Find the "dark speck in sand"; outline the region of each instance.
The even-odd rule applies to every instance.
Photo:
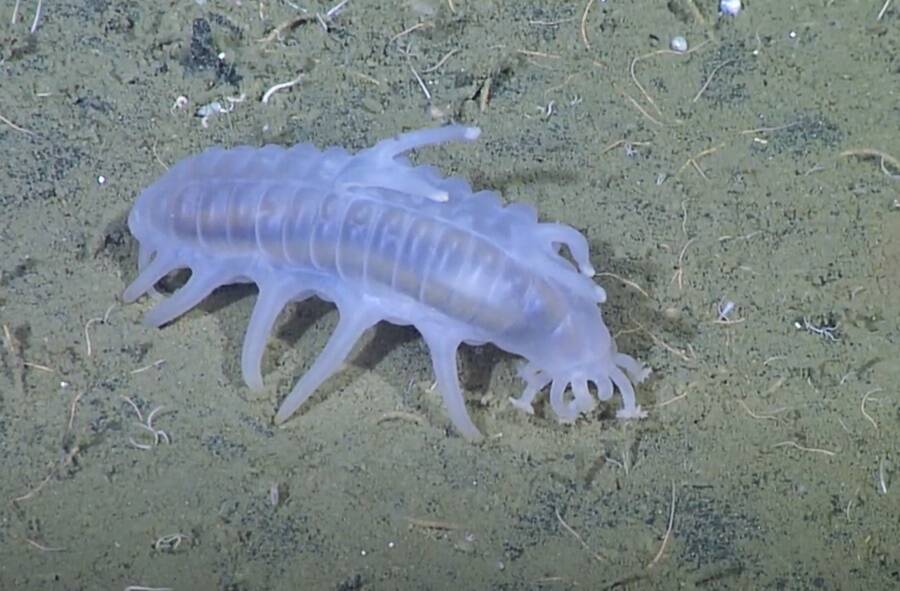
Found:
[[[203,18],[198,18],[193,21],[190,45],[189,51],[183,63],[188,70],[195,73],[206,72],[214,72],[217,81],[223,81],[232,86],[237,87],[242,79],[233,64],[229,64],[227,60],[218,58],[221,51],[217,48],[213,35],[212,27],[209,21]],[[240,32],[233,29],[233,25],[227,27],[230,33],[240,36]],[[217,24],[221,24],[225,19],[214,19]]]

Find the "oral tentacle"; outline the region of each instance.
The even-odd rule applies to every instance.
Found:
[[[614,364],[624,370],[632,383],[639,383],[646,379],[651,373],[651,369],[629,355],[621,353],[615,353],[613,357]]]
[[[530,415],[534,415],[533,402],[537,395],[551,380],[542,376],[539,370],[535,369],[527,375],[520,373],[526,381],[527,385],[525,389],[519,398],[509,397],[509,402],[514,406]],[[520,369],[523,373],[528,367]]]
[[[587,380],[579,380],[572,381],[572,392],[574,397],[570,405],[577,414],[583,414],[591,411],[595,408],[596,403],[588,388]]]
[[[564,393],[567,386],[567,381],[563,379],[557,379],[552,382],[550,392],[550,402],[551,406],[561,423],[571,423],[575,421],[579,414],[572,405],[566,403],[564,397]]]
[[[598,400],[603,401],[609,400],[612,398],[614,391],[614,386],[611,380],[606,375],[590,379],[594,383],[597,390],[597,396]]]
[[[609,371],[610,378],[617,388],[618,388],[623,400],[623,406],[616,414],[617,418],[625,419],[642,418],[646,417],[647,413],[637,404],[634,390],[631,382],[622,370],[614,366]]]

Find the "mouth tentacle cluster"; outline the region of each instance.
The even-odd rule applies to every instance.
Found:
[[[616,418],[627,419],[645,418],[648,414],[637,404],[633,384],[643,381],[649,374],[650,370],[631,357],[621,353],[614,353],[609,367],[599,369],[593,376],[581,371],[554,376],[531,363],[524,364],[519,369],[519,374],[526,382],[526,388],[518,398],[509,397],[512,405],[529,414],[534,414],[533,405],[536,396],[550,383],[550,394],[549,399],[551,407],[561,423],[573,423],[580,415],[588,413],[594,409],[598,400],[605,401],[612,398],[615,389],[619,389],[624,405],[617,411]],[[594,385],[597,393],[596,400],[589,388],[590,383]]]

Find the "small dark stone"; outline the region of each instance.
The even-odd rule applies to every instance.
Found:
[[[337,587],[337,591],[359,591],[364,586],[364,580],[360,574],[355,574],[341,582]]]

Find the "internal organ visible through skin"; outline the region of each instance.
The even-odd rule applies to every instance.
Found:
[[[241,256],[252,250],[264,253],[274,266],[336,273],[344,280],[361,282],[366,286],[376,283],[404,294],[455,319],[496,334],[519,330],[553,330],[566,315],[565,300],[546,282],[530,275],[525,268],[478,234],[461,230],[447,220],[423,215],[401,206],[388,206],[363,197],[352,198],[316,195],[288,183],[274,182],[256,197],[242,194],[240,181],[229,179],[203,185],[189,183],[176,195],[160,201],[175,234],[221,256],[229,252]],[[535,318],[533,309],[526,314],[526,303],[540,300],[542,314]],[[227,199],[218,198],[217,190],[231,193]],[[259,180],[252,184],[259,191]]]

